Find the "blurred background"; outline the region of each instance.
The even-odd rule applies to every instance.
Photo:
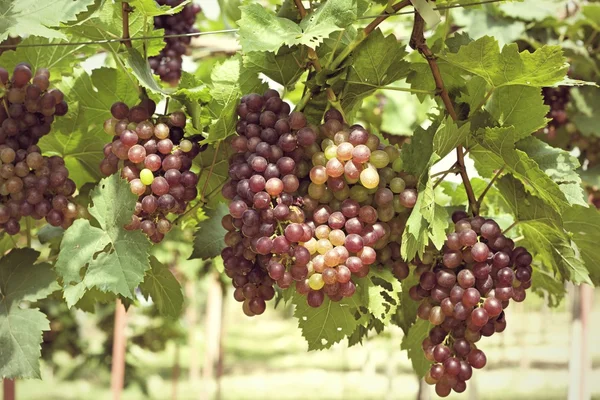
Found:
[[[126,321],[127,348],[124,399],[419,399],[438,398],[429,386],[420,384],[404,351],[399,350],[403,332],[395,326],[359,345],[348,348],[346,343],[341,343],[326,351],[309,352],[292,315],[293,309],[284,304],[270,305],[263,316],[247,318],[232,297],[231,286],[219,272],[219,261],[185,261],[191,250],[191,237],[180,237],[156,250],[156,256],[176,273],[185,291],[186,305],[180,320],[166,320],[159,317],[155,307],[140,295],[138,304],[127,312]],[[450,397],[466,399],[600,399],[600,296],[592,289],[567,286],[562,301],[543,293],[529,295],[526,302],[512,304],[507,310],[508,327],[504,333],[484,340],[482,347],[488,356],[488,365],[474,375],[465,393]],[[42,380],[17,381],[17,398],[30,400],[69,399],[110,399],[110,375],[114,305],[97,306],[95,315],[79,310],[70,312],[59,299],[50,299],[38,304],[51,320],[51,330],[44,335]],[[584,22],[599,19],[600,9],[586,2],[530,0],[523,3],[500,3],[443,12],[443,18],[451,18],[452,31],[466,30],[475,39],[486,34],[494,35],[501,44],[517,42],[521,50],[533,50],[541,43],[560,44],[574,66],[570,73],[571,77],[598,82],[598,58],[600,22]],[[587,99],[586,106],[558,104],[552,93],[547,94],[547,104],[563,107],[548,116],[560,120],[558,112],[577,114],[586,131],[568,123],[570,116],[539,133],[540,137],[570,150],[582,160],[582,173],[592,201],[600,199],[596,184],[600,181],[595,157],[588,143],[600,143],[593,118],[600,113],[598,88],[572,89],[580,102]],[[432,106],[430,99],[420,102],[408,92],[380,92],[367,101],[358,117],[369,128],[400,144],[409,139],[415,127],[424,124]],[[212,65],[239,51],[234,35],[208,35],[193,39],[189,55],[184,58],[184,69],[208,82]],[[202,7],[197,26],[202,32],[234,28],[241,0],[195,0]],[[391,18],[382,25],[382,29],[405,41],[409,37],[412,18],[408,16]],[[104,64],[104,54],[98,54],[86,62],[86,68],[97,68]],[[302,87],[286,93],[286,99],[293,102],[301,97]],[[274,7],[282,1],[266,0],[259,3]],[[440,170],[446,169],[454,160],[438,164]],[[592,9],[591,18],[581,11]]]

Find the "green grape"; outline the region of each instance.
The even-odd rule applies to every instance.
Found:
[[[328,204],[332,201],[333,197],[333,195],[332,191],[326,188],[325,192],[321,198],[319,199],[319,203],[322,204]]]
[[[379,220],[383,222],[387,222],[393,219],[395,212],[394,208],[392,204],[388,204],[388,205],[378,207],[377,210]]]
[[[389,184],[394,177],[396,177],[396,173],[388,166],[379,170],[380,179],[385,185]]]
[[[324,285],[324,281],[321,274],[317,273],[316,273],[312,275],[311,275],[308,281],[309,285],[310,288],[314,290],[320,290]]]
[[[314,166],[325,166],[327,163],[327,159],[325,156],[324,152],[319,151],[312,155],[311,159]]]
[[[365,188],[370,189],[376,188],[379,184],[379,175],[376,169],[372,167],[368,167],[361,172],[360,177],[360,182]]]
[[[321,199],[324,195],[326,191],[326,185],[322,184],[311,183],[308,188],[308,195],[312,198],[317,200]]]
[[[404,180],[400,177],[396,177],[391,180],[390,185],[390,189],[396,194],[401,192],[406,188],[406,184]]]
[[[406,209],[401,203],[400,201],[400,197],[399,196],[395,196],[392,203],[394,209],[396,213],[402,213],[407,210]]]
[[[192,142],[186,139],[185,139],[181,141],[179,146],[180,148],[183,152],[188,152],[192,150],[193,146]]]
[[[334,145],[334,143],[331,139],[327,138],[323,140],[321,144],[321,149],[324,151],[329,147],[333,145]]]
[[[399,173],[400,172],[403,170],[403,162],[401,157],[397,158],[393,161],[392,168],[394,171],[395,172]]]
[[[395,161],[400,155],[400,150],[395,146],[389,145],[391,146],[386,146],[384,149],[384,150],[388,155],[391,162]]]
[[[354,185],[350,190],[350,198],[360,203],[364,202],[369,196],[367,189],[362,186],[358,185]]]
[[[140,179],[143,184],[147,186],[151,185],[154,180],[154,176],[151,170],[150,170],[146,168],[140,171]]]
[[[381,150],[374,150],[376,151],[372,151],[369,162],[375,167],[378,168],[382,168],[386,167],[389,163],[389,157],[387,153],[385,151]]]
[[[342,201],[348,198],[350,194],[350,189],[348,185],[346,185],[343,189],[333,193],[334,198],[340,201]]]
[[[337,155],[337,146],[335,145],[331,145],[325,149],[325,156],[327,160],[329,160],[335,158]]]

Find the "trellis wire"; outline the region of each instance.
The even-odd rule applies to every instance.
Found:
[[[14,49],[15,47],[24,48],[47,47],[76,46],[94,45],[101,44],[118,43],[128,41],[147,40],[173,38],[186,37],[193,37],[209,35],[234,33],[238,32],[238,29],[226,29],[223,30],[196,32],[181,34],[175,34],[158,36],[136,36],[125,39],[119,38],[96,40],[76,42],[38,43],[10,45],[0,45],[0,49]],[[480,2],[465,4],[457,4],[446,6],[442,6],[434,8],[436,10],[443,10],[457,8],[473,7],[473,6],[510,1],[511,0],[485,0]],[[359,17],[357,19],[373,19],[385,16],[390,17],[400,15],[415,14],[415,10],[403,11],[387,14],[371,15]]]

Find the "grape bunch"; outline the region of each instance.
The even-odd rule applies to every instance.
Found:
[[[107,176],[117,172],[121,165],[121,176],[129,181],[131,192],[139,197],[132,220],[125,228],[129,230],[141,229],[154,243],[160,243],[173,226],[168,218],[169,213],[180,214],[184,213],[189,202],[197,197],[198,175],[190,170],[194,158],[207,146],[199,146],[197,137],[184,138],[184,129],[186,125],[186,115],[180,111],[174,112],[168,116],[153,118],[156,106],[152,100],[147,99],[130,109],[126,104],[119,102],[112,105],[111,110],[112,117],[104,122],[104,131],[113,137],[113,141],[104,146],[104,158],[100,165],[101,172]]]
[[[237,111],[240,118],[236,128],[238,135],[230,142],[236,153],[230,157],[229,179],[221,193],[230,201],[229,212],[222,221],[227,232],[222,255],[227,275],[232,278],[235,299],[243,303],[243,311],[250,316],[264,313],[267,301],[274,297],[274,284],[283,289],[293,286],[297,293],[306,295],[309,306],[319,307],[327,295],[333,302],[352,296],[357,288],[351,277],[362,277],[368,274],[371,266],[377,263],[394,263],[399,257],[399,247],[395,248],[391,242],[399,239],[406,221],[406,213],[416,202],[415,178],[400,173],[402,167],[397,147],[380,145],[379,139],[358,125],[349,126],[343,123],[342,115],[334,110],[328,111],[322,126],[307,125],[306,117],[300,112],[292,112],[276,91],[268,90],[264,95],[252,94],[243,97]],[[386,258],[377,260],[376,249],[388,249]]]
[[[162,80],[175,86],[181,77],[182,65],[182,55],[186,54],[187,48],[191,41],[191,37],[169,37],[165,38],[165,47],[161,50],[160,54],[149,59],[150,65],[154,72],[159,75]],[[198,32],[194,27],[197,14],[201,12],[200,6],[192,3],[185,6],[179,13],[172,15],[163,15],[154,17],[154,24],[156,29],[165,29],[165,35],[171,35],[184,34]],[[173,7],[179,6],[184,0],[157,0],[158,4]]]
[[[435,386],[436,393],[444,398],[453,390],[459,394],[466,389],[466,381],[471,378],[473,370],[483,368],[487,361],[485,353],[476,344],[483,336],[487,337],[506,329],[505,309],[511,299],[520,303],[526,298],[526,290],[531,286],[532,270],[532,256],[524,247],[516,247],[513,241],[502,234],[499,227],[495,221],[481,217],[468,218],[466,213],[460,211],[453,213],[454,231],[448,235],[441,255],[436,258],[432,253],[426,253],[422,260],[417,260],[414,272],[419,276],[419,283],[408,291],[412,299],[420,302],[416,315],[434,325],[422,344],[426,359],[434,363],[424,378],[427,383]]]
[[[544,98],[544,103],[551,108],[546,117],[551,119],[548,124],[544,129],[544,133],[548,134],[548,139],[552,140],[556,138],[558,128],[568,123],[568,115],[566,109],[570,100],[570,86],[561,86],[557,87],[547,87],[542,89],[542,94]]]
[[[67,228],[78,215],[77,206],[70,200],[76,189],[75,183],[69,177],[69,173],[62,158],[57,156],[43,157],[37,144],[41,137],[50,133],[52,123],[56,116],[64,116],[69,110],[63,94],[59,89],[50,89],[49,70],[42,68],[37,70],[34,76],[30,64],[22,63],[16,66],[11,77],[6,69],[0,67],[0,92],[1,98],[0,117],[0,228],[12,236],[20,232],[20,218],[30,216],[37,220],[44,218],[52,225]]]

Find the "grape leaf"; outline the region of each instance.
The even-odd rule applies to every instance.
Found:
[[[42,332],[50,329],[48,319],[37,309],[27,309],[19,307],[22,301],[29,301],[33,302],[45,298],[51,293],[59,289],[55,276],[50,265],[46,263],[34,264],[39,256],[38,252],[28,248],[14,249],[0,259],[0,349],[0,376],[4,378],[41,378],[39,363]]]
[[[415,94],[422,103],[428,96],[432,97],[436,89],[436,85],[429,66],[426,62],[412,62],[410,65],[410,71],[407,77],[407,82],[410,83],[412,89],[419,91],[429,91],[431,94],[417,92]],[[465,81],[463,70],[448,63],[442,59],[438,59],[438,66],[446,89],[452,94],[459,93],[465,90]]]
[[[95,41],[111,40],[122,37],[123,22],[122,15],[122,8],[109,1],[104,1],[99,8],[89,16],[81,21],[68,27],[64,30],[75,36],[85,39]],[[149,18],[140,10],[136,9],[129,13],[129,29],[131,37],[152,36],[161,36],[165,33],[163,29],[155,29],[153,18]],[[146,46],[147,56],[154,56],[159,54],[161,49],[166,45],[162,37],[157,39],[137,40],[131,42],[133,47],[138,51],[143,53]],[[98,44],[114,54],[118,53],[124,46],[121,42],[113,41],[115,42],[103,43]],[[72,1],[70,0],[60,0],[63,1]]]
[[[157,16],[164,15],[171,15],[176,14],[182,11],[185,6],[191,2],[191,0],[187,0],[183,1],[175,7],[166,6],[166,5],[161,6],[154,0],[129,0],[129,5],[135,9],[135,11],[139,11],[143,15],[150,18]]]
[[[549,268],[576,283],[591,282],[586,269],[577,251],[577,246],[573,243],[564,228],[560,214],[542,200],[526,193],[523,185],[517,180],[507,175],[497,180],[496,185],[515,216],[524,237],[521,243],[534,255],[534,260]]]
[[[529,157],[535,161],[541,170],[557,184],[569,203],[569,204],[574,205],[588,206],[582,185],[581,178],[576,171],[580,165],[578,159],[565,150],[553,147],[534,137],[529,137],[517,142],[517,149],[526,153]]]
[[[294,48],[292,49],[280,49],[277,54],[266,52],[252,52],[243,55],[244,66],[257,73],[262,73],[276,82],[282,85],[289,90],[293,90],[295,84],[304,72],[304,61],[306,57],[306,52],[301,49]]]
[[[158,77],[154,75],[147,60],[143,58],[139,51],[134,48],[128,48],[126,53],[120,53],[124,62],[131,70],[133,74],[141,85],[145,88],[155,93],[167,94],[168,92],[163,89],[157,82]]]
[[[488,86],[486,80],[478,76],[474,76],[468,80],[466,85],[467,91],[466,93],[462,93],[458,98],[458,102],[464,102],[468,104],[470,109],[469,116],[471,116],[478,111],[480,107],[483,103],[485,99],[486,94],[488,90],[487,88]]]
[[[504,86],[495,90],[486,108],[490,113],[498,122],[500,126],[513,126],[515,130],[515,136],[518,138],[525,138],[539,129],[545,127],[548,121],[545,117],[550,108],[544,104],[541,94],[541,89],[537,88],[518,85]]]
[[[513,127],[503,128],[487,128],[478,132],[473,138],[475,145],[471,147],[470,156],[475,160],[478,171],[484,176],[490,177],[497,170],[503,167],[517,178],[526,183],[529,189],[559,212],[565,207],[569,207],[569,203],[558,184],[542,171],[537,163],[524,152],[515,148],[516,133]]]
[[[225,183],[228,178],[229,164],[228,157],[229,159],[230,144],[226,141],[219,145],[218,150],[216,147],[210,146],[196,157],[194,161],[201,169],[198,185],[199,191],[204,193],[207,198],[207,205],[214,208],[221,202],[225,200],[220,191],[220,187]],[[212,165],[212,174],[210,172]]]
[[[191,119],[193,127],[198,131],[202,131],[204,123],[203,119],[202,110],[211,99],[209,88],[196,78],[195,76],[183,71],[182,76],[176,91],[171,96],[183,105]]]
[[[300,26],[303,31],[299,44],[304,44],[311,48],[315,48],[326,38],[333,32],[338,31],[355,22],[357,17],[357,0],[331,0],[323,3],[314,11],[310,13],[301,21]]]
[[[255,92],[264,92],[269,87],[261,82],[257,75],[256,71],[251,71],[244,67],[240,55],[228,59],[214,68],[211,74],[211,81],[212,83],[210,92],[212,99],[207,108],[209,114],[212,121],[206,140],[207,143],[213,143],[234,134],[237,120],[236,110],[240,97],[244,94]]]
[[[493,37],[485,36],[479,39],[461,47],[457,53],[448,53],[441,57],[453,65],[471,73],[482,77],[494,88],[510,85],[523,85],[536,87],[551,86],[562,80],[567,71],[568,67],[560,46],[542,46],[532,53],[525,51],[519,53],[517,44],[512,44],[504,46],[501,53],[497,41]]]
[[[407,76],[409,72],[409,63],[403,60],[407,53],[394,35],[384,36],[380,30],[376,30],[365,39],[353,53],[352,62],[347,66],[348,70],[343,91],[341,97],[341,103],[344,110],[350,110],[360,103],[362,99],[372,94],[377,90],[386,86]]]
[[[566,293],[564,282],[558,279],[552,274],[544,270],[534,266],[531,290],[536,293],[541,297],[547,294],[548,307],[557,307],[562,301]]]
[[[276,52],[283,46],[305,45],[314,49],[333,32],[340,30],[354,22],[357,16],[357,7],[356,0],[331,0],[321,4],[315,11],[308,14],[299,25],[288,19],[279,17],[259,4],[252,4],[240,7],[242,16],[238,22],[240,42],[245,53],[256,51]]]
[[[542,21],[547,18],[555,18],[568,6],[568,2],[564,0],[549,0],[542,3],[536,1],[514,2],[501,3],[497,6],[502,12],[505,15],[514,19],[529,21]]]
[[[394,324],[400,327],[403,331],[405,335],[407,335],[411,326],[415,323],[417,316],[417,310],[419,303],[411,299],[409,295],[409,291],[411,287],[417,285],[419,282],[419,277],[415,274],[411,272],[408,277],[401,282],[401,286],[400,303],[393,320]]]
[[[301,330],[302,336],[306,339],[309,350],[318,350],[327,349],[349,336],[356,330],[358,326],[368,322],[369,315],[360,311],[358,301],[364,296],[361,285],[357,283],[357,289],[353,297],[345,298],[337,302],[333,302],[326,296],[321,306],[317,308],[310,307],[307,302],[306,296],[302,296],[296,292],[293,296],[292,301],[295,306],[294,316],[298,319],[298,325]]]
[[[399,294],[401,291],[400,282],[395,277],[389,269],[384,269],[372,268],[368,277],[362,280],[363,284],[363,292],[367,301],[363,306],[367,308],[374,317],[385,325],[389,323],[393,314],[394,314],[399,303]]]
[[[76,16],[87,9],[90,5],[94,3],[94,0],[55,0],[40,3],[38,0],[22,0],[18,1],[8,0],[0,0],[0,42],[10,36],[20,36],[33,35],[51,38],[57,38],[66,39],[66,37],[62,32],[50,28],[58,26],[62,22],[66,22],[75,20]]]
[[[18,64],[22,62],[26,62],[30,64],[34,70],[41,68],[46,68],[50,70],[50,78],[52,82],[60,81],[67,75],[71,75],[73,70],[74,57],[85,56],[93,53],[93,47],[84,45],[62,46],[34,47],[24,47],[31,45],[48,45],[64,43],[66,40],[58,39],[49,39],[37,36],[29,36],[22,41],[16,50],[6,51],[0,55],[0,64],[4,68],[10,71]]]
[[[416,323],[412,325],[407,334],[402,338],[401,349],[406,350],[408,356],[411,361],[415,373],[421,378],[426,374],[432,363],[425,358],[422,348],[422,342],[427,337],[432,326],[429,321],[421,320],[419,319]]]
[[[600,89],[596,87],[587,86],[583,87],[572,88],[570,92],[571,104],[573,109],[569,111],[569,120],[573,122],[581,133],[586,136],[600,136],[597,128],[600,123],[598,110],[600,109]]]
[[[457,147],[465,144],[470,133],[470,123],[465,123],[459,127],[450,117],[446,117],[446,118],[439,127],[436,132],[433,139],[433,151],[440,159],[443,158]]]
[[[181,314],[183,303],[183,294],[181,285],[169,269],[158,261],[154,256],[150,256],[150,264],[151,268],[147,271],[143,281],[140,285],[141,292],[147,300],[150,296],[162,316],[172,318],[178,318]]]
[[[286,45],[291,46],[295,45],[298,39],[302,35],[302,31],[299,25],[288,19],[278,17],[274,14],[259,4],[249,4],[251,5],[241,6],[241,19],[237,21],[239,28],[239,33],[240,43],[245,53],[256,51],[266,51],[275,52],[282,46]]]
[[[580,252],[580,255],[588,270],[592,280],[595,285],[600,285],[600,258],[598,250],[598,239],[600,236],[600,213],[597,209],[592,207],[586,208],[579,206],[575,206],[566,210],[563,215],[564,225],[567,230],[572,234],[571,238],[576,244]]]
[[[526,32],[526,25],[523,21],[506,18],[499,13],[491,11],[490,8],[485,9],[459,8],[452,12],[453,20],[458,26],[464,26],[472,38],[477,39],[487,35],[495,38],[502,45],[515,42]]]
[[[140,231],[126,231],[123,226],[129,223],[138,197],[130,192],[129,183],[115,174],[102,180],[91,194],[93,205],[89,209],[90,214],[97,220],[99,227],[92,225],[88,220],[78,219],[64,234],[58,259],[55,266],[57,272],[64,282],[65,298],[69,306],[75,304],[88,289],[96,288],[104,292],[110,292],[131,299],[135,297],[135,289],[143,280],[144,274],[150,267],[148,256],[150,245],[148,238]]]
[[[99,170],[99,164],[103,157],[103,147],[111,139],[103,130],[103,123],[106,119],[111,118],[110,107],[114,102],[122,101],[131,106],[138,101],[137,86],[124,71],[110,68],[94,69],[90,76],[82,69],[76,69],[73,77],[64,77],[59,87],[64,93],[69,102],[70,107],[67,115],[56,119],[53,125],[53,133],[45,136],[39,142],[40,147],[46,155],[58,155],[64,158],[71,177],[79,187],[88,182],[97,182],[100,177]]]
[[[216,208],[207,210],[206,214],[207,218],[199,222],[195,234],[193,246],[193,252],[189,259],[194,259],[199,258],[204,260],[213,258],[219,255],[225,246],[224,240],[224,236],[227,232],[222,226],[221,221],[223,217],[229,213],[228,205],[221,203]]]

